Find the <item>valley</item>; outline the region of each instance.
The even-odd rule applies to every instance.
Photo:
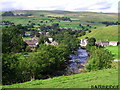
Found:
[[[120,59],[119,50],[120,45],[119,36],[119,27],[120,23],[118,20],[118,15],[115,13],[109,13],[87,12],[82,12],[60,11],[56,11],[34,10],[16,10],[14,11],[5,11],[1,12],[2,20],[0,23],[2,27],[2,40],[3,70],[2,72],[4,76],[2,77],[3,81],[3,88],[91,88],[91,85],[118,85],[118,73],[119,61],[113,61],[116,59]]]

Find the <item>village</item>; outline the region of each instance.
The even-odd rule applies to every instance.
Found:
[[[24,40],[24,42],[26,42],[30,48],[34,48],[38,45],[39,41],[39,38],[35,36],[36,37],[31,38],[33,39],[28,40]],[[59,44],[57,42],[52,39],[54,38],[48,38],[49,41],[45,41],[45,44],[48,45],[53,45],[54,46]]]
[[[97,41],[94,43],[98,46],[106,47],[107,46],[120,46],[120,43],[117,41]],[[38,45],[39,41],[39,38],[35,36],[36,37],[34,37],[29,40],[24,40],[24,43],[25,41],[28,45],[29,46],[31,47],[29,48],[34,48]],[[48,45],[53,45],[54,46],[59,44],[57,42],[52,39],[54,38],[48,38],[49,41],[45,41],[45,44]],[[87,39],[80,39],[80,46],[83,47],[87,46]]]
[[[98,46],[106,47],[107,46],[120,46],[120,43],[117,41],[97,41],[94,43]],[[87,39],[80,39],[80,46],[84,47],[87,46]]]

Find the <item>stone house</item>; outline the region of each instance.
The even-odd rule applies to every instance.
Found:
[[[109,46],[109,42],[107,41],[96,41],[95,44],[99,46],[104,46],[102,47],[106,46]]]
[[[31,47],[29,48],[35,48],[38,44],[38,42],[39,38],[37,37],[33,37],[33,38],[29,40],[25,40],[24,43],[25,41],[28,45],[29,46]]]

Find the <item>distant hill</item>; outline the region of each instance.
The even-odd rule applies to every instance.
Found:
[[[118,41],[118,26],[117,25],[114,25],[106,27],[101,27],[90,31],[93,31],[90,33],[88,33],[84,36],[78,38],[81,39],[82,39],[86,37],[93,37],[97,39],[95,40],[109,41]],[[119,34],[120,36],[120,33]]]
[[[57,17],[61,16],[59,17],[64,16],[66,16],[71,18],[75,20],[86,21],[93,21],[94,19],[95,22],[106,21],[117,21],[118,19],[118,14],[116,13],[104,13],[90,12],[78,12],[64,11],[54,11],[40,10],[16,10],[11,12],[16,13],[29,14],[33,14],[33,16],[40,16],[40,14],[45,14],[47,16],[59,16]],[[2,12],[0,13],[2,13],[6,12],[4,11]]]
[[[3,16],[2,19],[3,21],[7,21],[14,22],[16,24],[22,24],[27,25],[28,23],[28,21],[32,21],[34,23],[39,24],[41,25],[45,23],[40,23],[41,20],[45,21],[54,20],[54,23],[59,23],[60,27],[75,27],[79,28],[79,24],[88,25],[88,24],[92,26],[92,28],[97,27],[102,27],[106,25],[102,23],[106,22],[110,22],[109,23],[113,22],[117,22],[118,20],[118,14],[116,13],[106,13],[90,12],[79,12],[63,11],[55,11],[39,10],[16,10],[11,12],[15,13],[13,14],[16,15],[22,15],[20,14],[27,15],[33,15],[31,16],[8,16],[10,17]],[[58,19],[55,19],[55,17],[64,17],[64,18],[66,17],[70,19],[71,21],[72,19],[72,22],[68,21],[60,21],[60,23]],[[51,23],[46,23],[46,25],[50,25],[53,23],[49,22]],[[0,14],[5,13],[5,10],[4,12],[0,12]],[[41,16],[42,14],[43,16],[43,17]]]
[[[42,80],[38,80],[30,81],[23,83],[16,84],[3,86],[3,88],[90,88],[92,84],[93,85],[117,85],[118,83],[118,69],[112,68],[114,69],[106,69],[97,71],[93,71],[91,72],[78,74],[67,76],[61,76],[48,79]]]

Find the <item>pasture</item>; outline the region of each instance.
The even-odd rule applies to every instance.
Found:
[[[92,37],[96,38],[97,41],[101,40],[102,41],[118,41],[118,27],[119,26],[115,25],[114,26],[102,27],[95,29],[93,29],[91,33],[87,33],[87,34],[81,37],[78,38],[81,39],[82,39],[86,37]]]
[[[10,85],[6,85],[2,87],[5,88],[90,88],[92,84],[93,85],[118,85],[118,69],[114,68],[112,69],[107,69],[95,71],[90,72],[86,73],[77,74],[68,76],[61,76],[47,79],[43,80],[35,80],[23,83],[16,84]]]
[[[32,21],[32,23],[43,25],[43,24],[50,25],[54,23],[59,23],[60,25],[60,27],[79,27],[79,24],[87,25],[88,24],[92,26],[93,27],[101,27],[106,25],[99,23],[102,22],[106,21],[111,22],[115,22],[119,19],[117,19],[117,14],[112,14],[112,13],[110,14],[90,12],[77,12],[61,11],[39,11],[35,10],[31,11],[33,10],[27,11],[28,10],[24,10],[22,11],[13,11],[13,13],[23,13],[32,14],[32,16],[8,16],[10,17],[6,16],[2,17],[2,20],[14,22],[16,24],[20,24],[27,25],[28,23],[28,21]],[[67,17],[71,19],[72,21],[73,22],[67,21],[60,21],[60,22],[54,18],[48,18],[48,16],[57,17]],[[41,20],[46,21],[52,20],[55,22],[41,23],[40,22]],[[42,14],[45,16],[43,17],[39,16]]]

